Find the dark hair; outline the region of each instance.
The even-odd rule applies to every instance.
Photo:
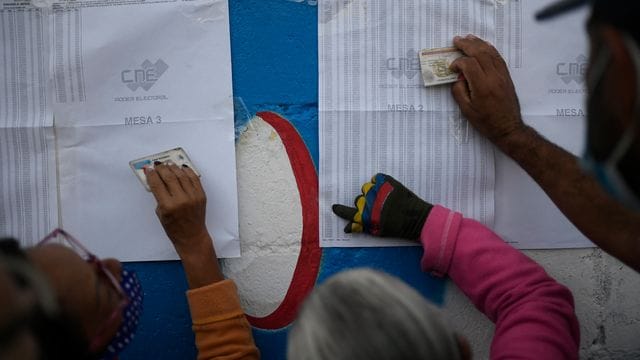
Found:
[[[65,313],[61,313],[54,317],[48,317],[43,312],[38,309],[31,324],[31,329],[39,344],[42,356],[42,360],[51,360],[74,359],[84,360],[97,359],[97,356],[90,353],[87,340],[81,331],[82,327],[73,319]]]
[[[1,332],[5,341],[9,341],[13,335],[26,328],[30,330],[38,344],[42,360],[78,359],[83,360],[95,359],[98,357],[89,352],[88,341],[82,332],[82,328],[78,322],[66,313],[60,310],[54,313],[45,309],[41,306],[36,306],[24,317],[19,319]],[[5,259],[17,262],[28,267],[30,271],[37,272],[31,265],[26,254],[15,239],[7,238],[0,240],[0,253]],[[7,271],[14,281],[17,288],[28,289],[32,285],[26,275],[7,266]]]

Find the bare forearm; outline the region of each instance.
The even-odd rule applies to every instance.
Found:
[[[195,289],[224,280],[224,277],[220,269],[212,242],[211,237],[207,234],[200,240],[192,242],[194,245],[187,249],[178,252],[180,256],[188,283],[190,289]]]
[[[463,114],[478,131],[492,141],[506,154],[515,160],[544,190],[566,216],[591,240],[606,251],[620,259],[640,272],[640,216],[628,211],[608,196],[591,177],[584,174],[580,168],[576,157],[544,139],[532,129],[524,125],[521,118],[521,110],[507,64],[494,46],[472,35],[454,38],[454,45],[466,55],[455,60],[451,66],[452,70],[464,74],[463,78],[452,85],[452,93]]]
[[[145,168],[145,173],[151,191],[158,203],[156,213],[167,235],[171,241],[182,262],[190,289],[194,289],[224,280],[218,264],[212,238],[207,230],[205,222],[206,206],[206,197],[198,175],[190,168],[186,166],[179,168],[174,164],[167,165],[159,163],[153,168]]]
[[[628,210],[607,195],[593,178],[583,172],[575,156],[545,139],[530,127],[525,127],[496,142],[496,145],[506,154],[512,158],[535,180],[570,221],[586,236],[597,245],[636,270],[640,270],[640,216]]]

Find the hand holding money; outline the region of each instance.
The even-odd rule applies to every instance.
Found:
[[[449,47],[450,48],[425,49],[420,51],[419,55],[422,77],[426,87],[443,84],[457,82],[459,75],[450,69],[450,65],[457,59],[463,56],[463,55],[458,49]]]
[[[506,64],[496,49],[489,43],[472,35],[464,37],[454,37],[454,45],[465,55],[456,59],[451,65],[451,70],[457,73],[462,73],[464,78],[456,81],[452,88],[453,97],[459,105],[463,114],[474,127],[490,140],[499,146],[509,135],[527,128],[521,118],[519,102]]]

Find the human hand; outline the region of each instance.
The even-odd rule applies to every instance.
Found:
[[[185,167],[180,168],[173,164],[169,165],[159,164],[154,169],[146,168],[145,172],[150,189],[157,202],[156,213],[167,235],[170,239],[181,258],[188,254],[201,251],[203,246],[207,247],[207,242],[211,247],[211,239],[208,233],[205,222],[206,204],[206,197],[199,178],[192,169]]]
[[[340,217],[349,221],[344,230],[346,233],[363,232],[382,237],[396,237],[414,240],[419,239],[422,228],[430,211],[433,206],[421,199],[399,182],[389,175],[378,173],[368,182],[362,186],[362,194],[357,196],[355,200],[355,208],[337,204],[332,205],[333,212]]]
[[[468,35],[464,37],[454,37],[454,46],[460,50],[466,55],[454,61],[449,68],[464,75],[452,87],[453,97],[459,105],[463,114],[474,127],[496,145],[512,134],[526,128],[521,118],[519,102],[506,63],[496,49],[489,43],[473,35]]]

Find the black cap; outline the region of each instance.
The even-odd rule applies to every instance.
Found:
[[[563,0],[552,4],[537,12],[535,16],[537,21],[544,20],[552,18],[568,11],[573,10],[586,4],[590,2],[589,0]]]
[[[636,0],[564,0],[556,2],[537,12],[535,16],[537,20],[546,20],[569,11],[577,9],[585,5],[589,5],[592,9],[591,14],[591,20],[612,25],[628,33],[640,42],[640,10],[640,1]]]

